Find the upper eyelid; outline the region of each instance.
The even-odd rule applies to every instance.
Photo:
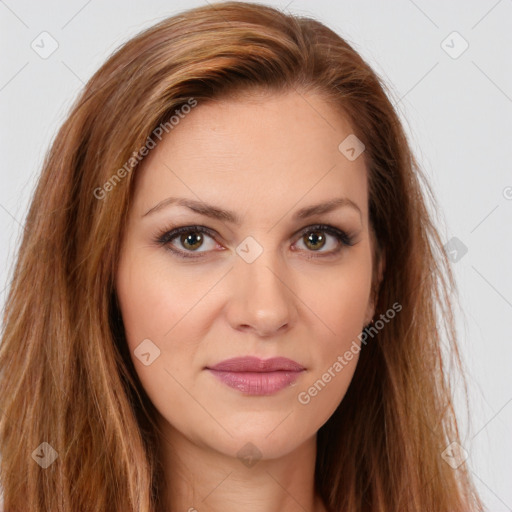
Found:
[[[198,228],[206,231],[206,234],[211,233],[209,234],[221,236],[216,229],[200,224],[193,224],[187,225],[183,225],[170,228],[163,231],[163,235],[179,230],[186,230],[192,231]],[[314,223],[305,226],[295,231],[291,236],[294,236],[301,233],[309,230],[318,229],[329,229],[338,230],[344,232],[348,234],[350,230],[339,227],[326,223]]]

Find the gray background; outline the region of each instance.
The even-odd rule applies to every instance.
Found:
[[[386,2],[272,0],[267,4],[318,18],[347,39],[388,83],[392,101],[397,104],[414,150],[433,187],[439,203],[439,225],[445,241],[455,248],[453,265],[460,290],[460,310],[457,317],[463,355],[469,380],[471,420],[465,419],[460,390],[457,386],[457,401],[461,414],[463,446],[468,453],[468,464],[489,511],[512,511],[512,391],[511,380],[512,274],[510,270],[512,202],[511,144],[512,110],[512,0],[456,2],[397,0]],[[26,211],[45,152],[78,91],[115,48],[141,30],[183,9],[203,5],[203,1],[148,0],[144,1],[52,0],[44,1],[0,0],[0,31],[2,54],[0,73],[1,158],[0,181],[0,306],[3,306]],[[30,45],[49,50],[52,40],[40,33],[46,30],[59,45],[55,52],[43,59]]]

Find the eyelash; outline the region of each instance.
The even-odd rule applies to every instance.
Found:
[[[213,230],[199,225],[193,225],[174,228],[168,228],[156,234],[154,240],[159,245],[164,246],[174,254],[179,257],[193,259],[201,258],[210,251],[200,251],[197,255],[193,255],[193,251],[183,251],[169,245],[180,235],[186,233],[203,233],[215,240],[215,235]],[[321,232],[326,233],[336,238],[339,243],[339,247],[332,251],[311,256],[307,258],[318,258],[332,256],[336,254],[341,250],[343,246],[350,246],[354,245],[354,240],[352,236],[341,230],[333,226],[321,224],[306,227],[299,232],[298,241],[307,234],[314,232]],[[314,253],[315,251],[306,251]]]

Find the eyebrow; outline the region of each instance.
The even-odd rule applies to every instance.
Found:
[[[205,216],[234,224],[238,226],[241,224],[241,217],[234,212],[227,210],[195,200],[186,198],[169,197],[161,201],[141,216],[144,217],[171,205],[184,206],[197,213]],[[315,215],[327,213],[339,208],[345,207],[349,207],[357,211],[362,219],[362,213],[358,205],[348,198],[341,197],[329,200],[329,201],[305,207],[297,211],[293,216],[293,220],[298,220],[308,218]]]

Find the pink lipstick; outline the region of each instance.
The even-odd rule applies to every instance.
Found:
[[[238,390],[245,394],[252,395],[271,395],[288,386],[294,383],[300,375],[305,369],[301,364],[287,358],[280,357],[263,360],[256,357],[239,357],[226,360],[207,368],[210,372],[222,382],[230,387]]]

